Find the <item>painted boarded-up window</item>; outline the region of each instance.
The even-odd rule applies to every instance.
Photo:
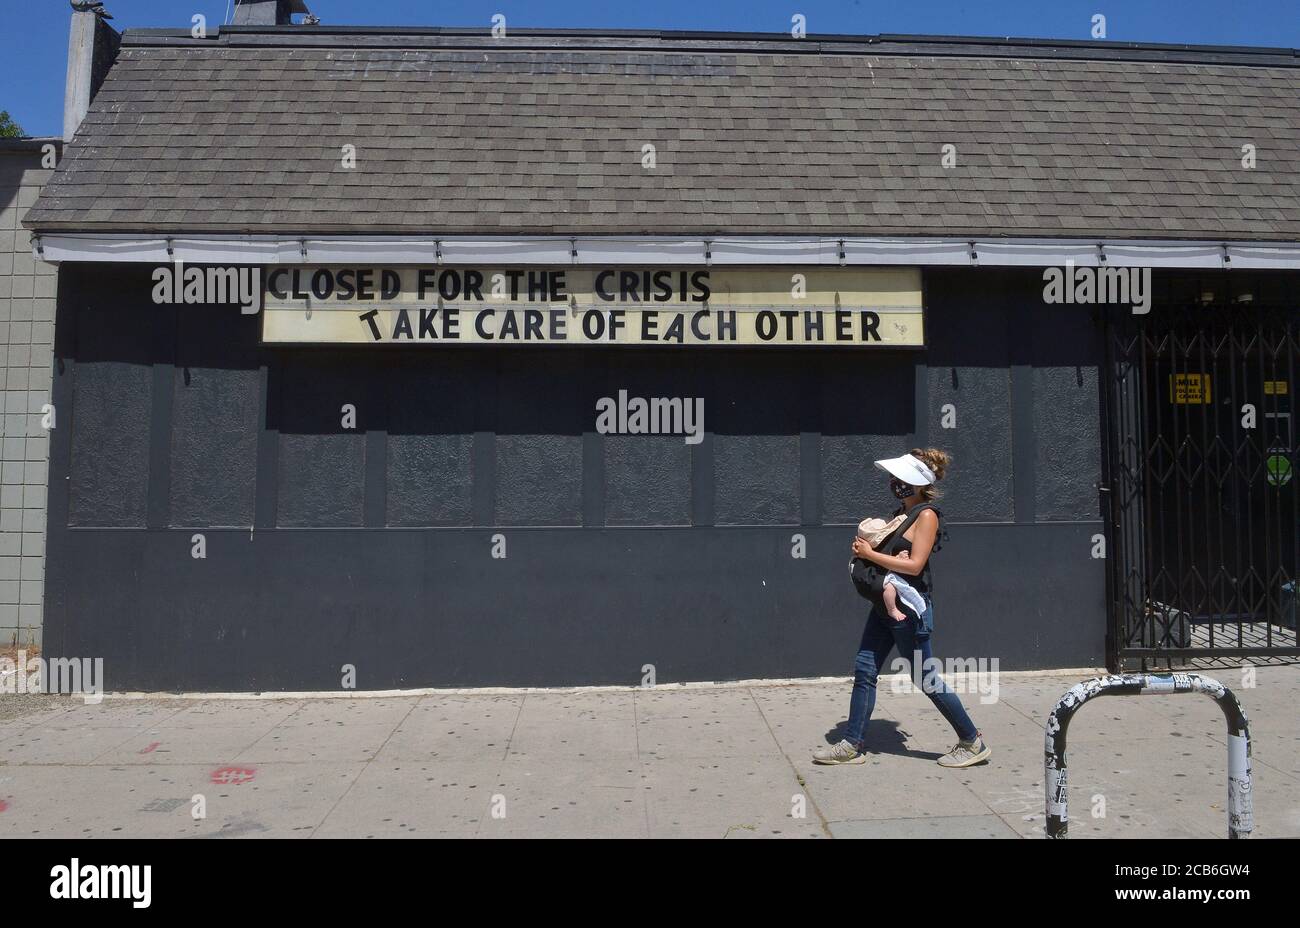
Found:
[[[245,527],[253,525],[257,477],[257,448],[259,420],[263,399],[255,333],[251,325],[241,325],[237,308],[197,307],[177,313],[176,369],[174,373],[171,418],[169,523],[179,527]]]
[[[72,426],[68,522],[75,526],[144,527],[147,523],[152,407],[152,369],[148,343],[140,344],[140,321],[130,325],[129,313],[141,311],[135,308],[80,307],[77,324],[82,353],[74,373],[72,422],[63,421],[63,427]]]
[[[366,430],[378,413],[367,380],[368,365],[357,360],[302,352],[286,354],[279,369],[279,413],[274,424],[279,430],[277,524],[287,527],[346,527],[363,525],[366,466]]]

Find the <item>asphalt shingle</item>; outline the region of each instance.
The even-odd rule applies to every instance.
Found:
[[[1229,63],[825,53],[691,48],[608,49],[575,41],[567,48],[347,47],[346,35],[329,44],[240,45],[238,35],[186,45],[130,39],[26,223],[37,230],[93,231],[486,234],[747,234],[1155,237],[1300,241],[1300,68]],[[1257,165],[1242,167],[1245,144],[1256,145]],[[955,146],[956,167],[941,165],[944,145]],[[355,146],[356,168],[341,164],[346,145]],[[642,166],[646,145],[654,146],[654,168]]]

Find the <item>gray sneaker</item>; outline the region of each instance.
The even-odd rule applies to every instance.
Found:
[[[867,756],[859,751],[848,740],[842,740],[836,744],[815,750],[813,754],[813,763],[824,765],[851,764],[860,764],[866,762]]]
[[[946,754],[937,759],[937,763],[942,766],[953,768],[964,768],[986,761],[991,755],[991,749],[983,742],[981,734],[977,733],[976,738],[971,742],[960,741]]]

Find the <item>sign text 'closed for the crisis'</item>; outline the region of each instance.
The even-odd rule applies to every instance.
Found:
[[[346,268],[278,267],[265,270],[265,343],[450,344],[764,345],[846,347],[903,347],[924,345],[919,270],[913,269],[790,268],[757,270],[704,268],[490,268],[460,267]]]

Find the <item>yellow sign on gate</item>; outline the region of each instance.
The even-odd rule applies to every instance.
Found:
[[[1177,404],[1209,404],[1211,400],[1211,379],[1209,373],[1182,373],[1170,375],[1170,402]]]

